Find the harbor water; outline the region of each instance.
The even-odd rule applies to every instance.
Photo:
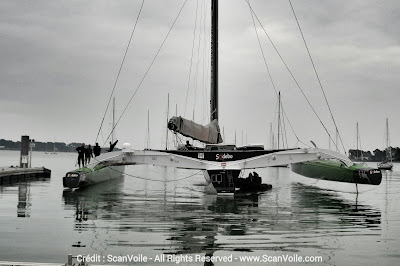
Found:
[[[357,198],[355,185],[320,181],[299,176],[286,168],[269,168],[257,170],[265,183],[273,184],[272,190],[259,194],[236,196],[218,196],[205,193],[205,182],[202,172],[151,166],[127,166],[123,177],[84,189],[72,191],[63,191],[62,178],[67,171],[75,168],[77,156],[72,153],[47,154],[43,152],[34,152],[32,166],[44,166],[52,171],[51,179],[26,182],[12,185],[0,186],[0,261],[55,263],[66,264],[68,254],[79,255],[91,255],[94,260],[93,264],[125,264],[118,260],[130,255],[152,258],[146,262],[140,261],[134,265],[176,265],[178,261],[166,262],[153,261],[159,255],[175,255],[183,260],[180,265],[260,265],[266,262],[242,262],[243,257],[254,259],[269,256],[320,256],[323,260],[314,265],[400,265],[400,164],[394,163],[394,171],[384,171],[382,182],[379,186],[359,185],[359,194]],[[0,151],[0,166],[19,165],[19,151]],[[206,262],[196,259],[196,255],[206,255],[217,258],[232,258],[229,262]],[[267,263],[282,265],[291,264],[283,261]]]

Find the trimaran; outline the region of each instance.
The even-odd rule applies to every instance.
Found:
[[[122,151],[111,152],[102,154],[84,168],[68,172],[64,178],[64,187],[76,188],[114,178],[123,174],[125,165],[151,164],[157,166],[174,167],[184,169],[202,170],[208,185],[208,191],[220,193],[231,193],[237,191],[240,181],[240,175],[243,170],[262,168],[273,166],[313,161],[332,158],[341,161],[341,167],[347,167],[354,165],[349,158],[341,153],[325,149],[316,148],[305,148],[270,150],[266,150],[261,146],[253,146],[237,147],[233,145],[223,145],[218,122],[218,0],[211,0],[211,93],[210,123],[206,126],[202,126],[181,117],[172,117],[168,124],[168,129],[208,144],[205,148],[186,148],[174,150],[132,150],[130,144],[124,144]],[[343,182],[371,184],[379,184],[381,177],[380,171],[364,171],[344,179],[336,175],[321,176],[317,174],[310,177]]]

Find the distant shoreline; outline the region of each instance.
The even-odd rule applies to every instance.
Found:
[[[35,148],[34,146],[33,151],[53,152],[76,152],[76,148],[81,146],[83,142],[75,142],[67,144],[63,142],[41,142],[37,141],[39,142],[34,142],[35,144]],[[20,151],[21,149],[21,142],[19,141],[15,142],[10,140],[0,139],[0,151],[5,150],[11,150]],[[104,150],[108,149],[107,145],[106,147],[101,148]],[[115,152],[116,151],[121,149],[115,148]],[[95,145],[90,143],[92,147]],[[88,145],[90,144],[86,144],[86,146]]]
[[[83,144],[75,142],[67,144],[63,142],[35,142],[35,146],[32,151],[39,151],[51,153],[52,152],[68,152],[75,153],[77,147],[79,147]],[[382,151],[378,149],[373,150],[373,152],[360,150],[355,150],[351,149],[348,151],[348,155],[351,160],[356,161],[355,158],[364,158],[364,162],[379,162],[383,161],[383,158],[386,158],[386,150]],[[19,151],[21,146],[21,142],[19,141],[16,142],[8,140],[0,139],[0,151],[5,150],[12,150]],[[391,148],[392,161],[396,162],[400,162],[400,147]],[[109,147],[103,147],[102,150],[105,151]],[[115,148],[114,150],[117,151],[121,149]],[[93,148],[93,144],[91,144]]]

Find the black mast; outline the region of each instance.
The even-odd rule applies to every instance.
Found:
[[[211,11],[211,69],[211,92],[210,96],[211,100],[210,99],[211,105],[210,110],[211,114],[210,121],[213,121],[214,119],[218,119],[218,0],[212,0]]]

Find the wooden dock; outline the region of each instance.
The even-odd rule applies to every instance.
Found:
[[[43,167],[25,168],[13,167],[0,167],[0,185],[7,185],[16,183],[26,181],[34,180],[42,178],[50,178],[51,174],[51,170],[47,169]]]

